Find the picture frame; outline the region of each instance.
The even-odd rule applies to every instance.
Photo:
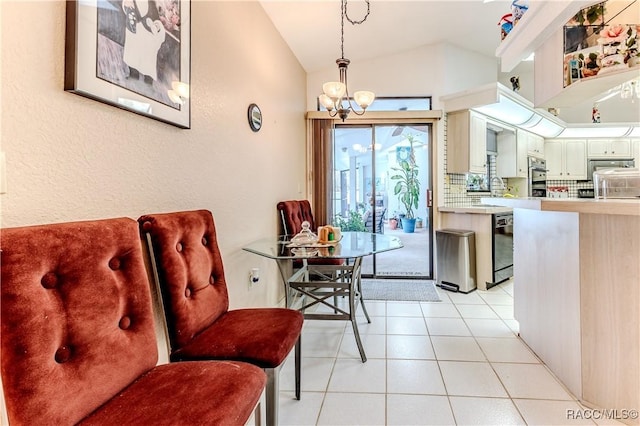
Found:
[[[191,0],[68,0],[66,14],[65,67],[64,90],[188,130],[191,118],[190,101],[191,45]]]

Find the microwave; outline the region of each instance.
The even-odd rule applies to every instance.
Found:
[[[592,182],[593,178],[593,173],[599,170],[607,169],[622,168],[634,168],[635,164],[634,159],[589,159],[587,163],[587,179]]]

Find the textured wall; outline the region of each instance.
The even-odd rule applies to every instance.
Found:
[[[184,130],[63,91],[65,23],[65,2],[58,1],[3,1],[1,14],[2,80],[2,149],[7,157],[7,193],[1,195],[2,223],[4,227],[121,216],[137,217],[144,213],[206,208],[214,212],[230,290],[231,306],[270,305],[277,303],[282,294],[274,262],[242,251],[242,246],[254,239],[276,235],[277,226],[275,204],[282,199],[302,197],[297,188],[304,188],[305,126],[304,122],[306,79],[304,72],[257,2],[192,2],[192,117],[190,130]],[[252,101],[260,105],[264,118],[262,131],[254,134],[247,126],[246,109]],[[262,284],[248,291],[248,274],[251,267],[261,267]]]

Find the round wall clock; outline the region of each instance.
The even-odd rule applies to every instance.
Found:
[[[262,123],[262,114],[260,108],[256,104],[252,103],[248,109],[248,120],[250,127],[252,131],[257,132],[261,129]]]

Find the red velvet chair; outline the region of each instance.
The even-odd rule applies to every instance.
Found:
[[[277,209],[281,219],[281,235],[294,236],[302,230],[302,222],[307,221],[310,223],[310,228],[313,232],[317,232],[317,226],[315,222],[312,209],[308,200],[290,200],[286,201],[282,201],[277,204]]]
[[[310,223],[310,228],[314,233],[318,231],[310,204],[308,200],[289,200],[283,201],[277,203],[277,208],[281,221],[281,235],[292,237],[302,230],[302,222],[306,221]],[[344,259],[308,258],[307,261],[309,265],[340,265],[344,264]],[[293,260],[293,268],[300,268],[303,264],[302,260]]]
[[[206,210],[144,215],[138,219],[141,230],[147,237],[147,243],[154,266],[156,280],[164,303],[171,346],[171,360],[176,361],[219,359],[246,361],[265,369],[267,376],[266,401],[267,423],[276,425],[279,395],[278,376],[281,365],[295,345],[296,398],[300,399],[300,336],[303,323],[303,315],[295,310],[280,308],[243,309],[229,310],[227,287],[212,214]]]
[[[2,229],[1,310],[0,362],[3,390],[8,419],[11,425],[152,425],[205,424],[226,425],[247,423],[264,389],[267,375],[260,369],[248,363],[213,361],[157,365],[158,352],[149,282],[137,223],[130,218],[115,219]]]

